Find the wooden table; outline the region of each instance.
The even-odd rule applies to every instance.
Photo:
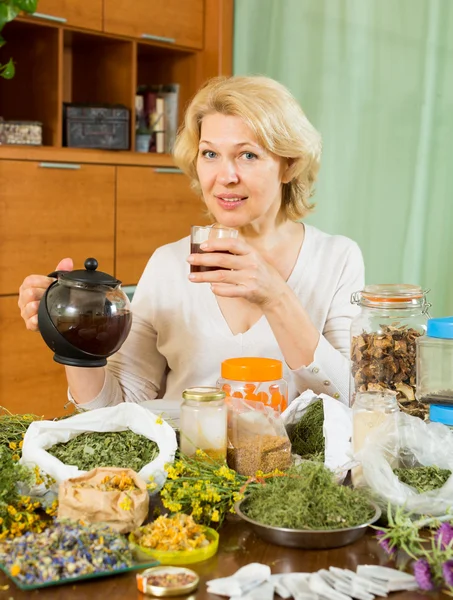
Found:
[[[218,554],[207,561],[189,566],[199,574],[201,580],[198,590],[189,596],[179,597],[188,600],[220,600],[221,597],[207,593],[205,582],[214,578],[231,575],[239,568],[251,562],[260,562],[271,566],[272,573],[311,572],[331,566],[347,568],[355,571],[359,564],[376,564],[393,566],[375,540],[371,529],[363,538],[351,545],[336,549],[317,551],[309,551],[286,548],[264,542],[243,522],[234,516],[220,530],[220,544]],[[137,590],[135,577],[133,573],[100,579],[80,584],[51,587],[35,591],[20,591],[4,574],[0,572],[0,586],[8,584],[10,589],[0,592],[0,600],[45,600],[144,600],[152,597],[143,595]],[[411,592],[393,593],[388,596],[389,600],[437,600],[450,598],[442,593]]]

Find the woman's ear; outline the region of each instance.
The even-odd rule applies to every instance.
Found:
[[[284,162],[282,178],[282,183],[286,184],[290,182],[293,178],[294,177],[293,172],[293,167],[295,160],[296,159],[290,158],[286,158],[288,159],[284,159]]]

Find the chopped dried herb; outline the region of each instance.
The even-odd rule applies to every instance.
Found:
[[[291,442],[293,452],[305,459],[310,459],[324,462],[325,448],[325,441],[323,433],[324,412],[322,399],[317,399],[310,405],[297,423],[287,431]]]
[[[144,436],[135,433],[130,430],[116,432],[88,432],[80,434],[67,442],[57,444],[46,450],[66,465],[72,465],[87,471],[97,467],[111,467],[130,468],[138,472],[147,464],[151,462],[159,455],[158,445]]]
[[[408,468],[395,468],[393,471],[400,481],[415,488],[420,493],[434,490],[443,486],[451,475],[451,471],[447,469],[441,469],[434,465],[432,466],[420,466]]]
[[[352,338],[351,351],[352,373],[354,379],[356,391],[382,391],[388,389],[396,391],[398,403],[403,412],[426,419],[428,414],[428,409],[424,404],[417,402],[415,398],[416,376],[416,339],[422,334],[415,329],[404,326],[398,327],[381,325],[379,332],[364,332]]]
[[[333,474],[320,462],[305,461],[287,471],[284,475],[266,480],[265,484],[253,488],[248,496],[241,504],[241,510],[252,519],[267,525],[292,529],[315,530],[326,530],[352,527],[369,521],[375,512],[363,491],[340,485],[335,482]]]

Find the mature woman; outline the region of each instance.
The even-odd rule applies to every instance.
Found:
[[[349,331],[354,308],[350,303],[350,293],[363,287],[363,260],[358,246],[346,237],[328,235],[300,221],[312,208],[309,200],[319,167],[321,139],[289,91],[276,81],[263,77],[221,77],[209,81],[192,100],[174,150],[175,162],[192,179],[215,223],[238,229],[239,238],[212,240],[202,254],[189,255],[189,239],[185,238],[160,248],[153,254],[138,284],[132,304],[134,317],[131,333],[120,351],[109,359],[108,367],[95,369],[66,367],[71,399],[86,409],[158,398],[178,399],[186,386],[215,385],[223,359],[244,356],[260,356],[280,359],[284,363],[290,401],[308,388],[347,402],[349,379]],[[36,330],[39,299],[52,280],[42,276],[32,275],[25,279],[20,289],[19,306],[28,328]],[[224,269],[189,274],[188,264],[218,266]],[[65,259],[58,268],[72,268],[72,261]]]

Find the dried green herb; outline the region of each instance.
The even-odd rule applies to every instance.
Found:
[[[400,481],[415,488],[420,493],[434,490],[443,486],[446,482],[452,473],[447,469],[440,469],[439,467],[432,465],[434,466],[420,466],[408,468],[395,468],[393,471]]]
[[[322,399],[318,399],[310,405],[299,421],[292,428],[288,433],[291,443],[293,452],[306,459],[310,459],[324,462],[325,450],[325,441],[323,433],[324,412]]]
[[[250,518],[267,525],[293,529],[314,530],[323,530],[347,528],[368,522],[374,514],[374,510],[364,492],[336,484],[333,474],[321,463],[306,461],[299,465],[291,468],[283,476],[271,478],[263,485],[254,487],[241,505],[241,510]]]
[[[29,425],[34,421],[43,419],[41,417],[31,414],[13,414],[4,407],[0,407],[1,414],[0,415],[0,445],[8,449],[13,455],[15,460],[19,459],[21,455],[21,443]]]
[[[135,433],[129,430],[118,432],[89,432],[83,433],[65,443],[59,443],[46,450],[65,464],[77,466],[81,470],[90,470],[97,467],[113,467],[130,468],[138,472],[147,464],[155,459],[159,453],[158,445],[144,436]]]

